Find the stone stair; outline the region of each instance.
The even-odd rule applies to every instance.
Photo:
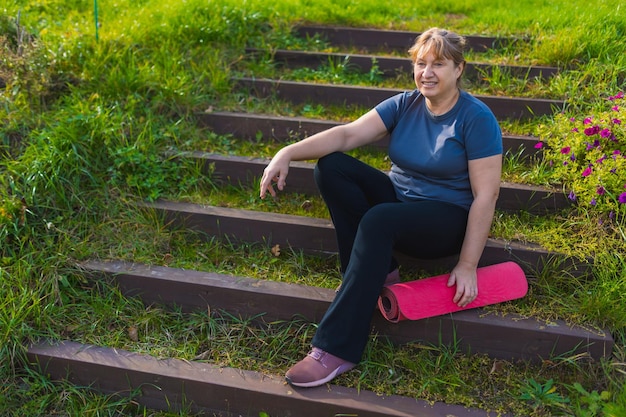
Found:
[[[65,380],[109,394],[132,395],[135,401],[150,408],[175,410],[184,409],[221,416],[259,416],[262,411],[273,417],[287,416],[310,417],[349,415],[368,416],[485,416],[497,414],[487,411],[396,396],[380,396],[372,392],[333,385],[300,391],[285,384],[282,377],[176,359],[162,359],[100,346],[85,345],[71,341],[42,341],[29,348],[28,358],[54,380]],[[258,320],[290,320],[297,317],[310,321],[318,321],[334,296],[333,290],[256,279],[113,260],[101,261],[91,260],[79,266],[90,281],[104,280],[116,283],[125,295],[140,297],[147,305],[155,303],[179,307],[186,311],[217,309],[242,317],[254,317]],[[578,355],[599,359],[611,354],[614,342],[609,332],[568,325],[565,321],[544,322],[530,317],[497,314],[487,309],[476,309],[414,322],[388,323],[375,311],[372,317],[373,330],[394,342],[457,343],[461,352],[486,354],[497,359],[539,361],[562,355]],[[236,242],[266,242],[322,256],[337,256],[333,226],[327,219],[275,214],[170,201],[138,204],[138,209],[157,212],[168,227],[193,229],[210,238],[217,237]],[[350,61],[366,72],[374,59],[384,73],[406,72],[406,61],[384,55],[382,51],[406,51],[418,34],[407,32],[309,26],[295,29],[301,37],[321,36],[339,47],[358,49],[359,53],[350,55]],[[399,90],[390,89],[303,83],[293,81],[239,78],[232,81],[235,89],[262,97],[278,97],[284,101],[367,106],[371,107]],[[265,140],[285,141],[308,136],[338,124],[331,121],[217,111],[198,115],[198,124],[219,134],[229,134],[241,139],[254,139],[260,133]],[[513,259],[523,267],[531,280],[547,264],[556,264],[569,273],[586,276],[592,260],[575,260],[532,244],[490,239],[480,262],[484,265]],[[197,159],[214,178],[225,185],[250,184],[258,179],[267,159],[192,152],[179,157]],[[563,209],[570,204],[562,190],[502,183],[499,210],[524,210],[539,214]],[[557,100],[480,96],[500,118],[524,119],[558,111],[566,104]],[[332,59],[345,59],[346,55],[282,50],[273,52],[273,59],[287,66],[312,65]],[[311,175],[312,164],[294,163],[290,172],[289,191],[316,194]],[[521,136],[504,136],[505,147],[513,151],[520,149],[526,159],[537,155],[536,138]],[[503,66],[499,69],[531,78],[550,77],[558,72],[558,68]],[[478,51],[525,40],[469,37],[472,48]],[[428,269],[448,268],[455,262],[452,258],[428,262],[406,259],[401,261]],[[471,63],[467,76],[475,76],[492,70],[489,65]],[[264,51],[248,50],[251,57]]]

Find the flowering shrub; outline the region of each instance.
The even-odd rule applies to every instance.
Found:
[[[544,158],[552,167],[553,181],[562,183],[569,191],[569,198],[581,206],[586,206],[605,214],[612,216],[618,212],[626,212],[626,126],[626,104],[623,91],[607,99],[608,108],[601,109],[583,118],[570,117],[562,113],[555,116],[554,124],[540,126],[539,130],[540,140],[535,147],[543,148]]]

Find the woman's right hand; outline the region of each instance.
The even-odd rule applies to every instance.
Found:
[[[291,160],[282,150],[277,153],[264,170],[260,185],[260,196],[263,200],[268,192],[272,197],[276,197],[276,191],[273,185],[275,183],[278,190],[282,191],[286,184],[286,180]]]

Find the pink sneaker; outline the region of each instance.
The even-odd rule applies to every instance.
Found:
[[[330,381],[339,375],[348,371],[355,367],[356,365],[335,356],[315,347],[313,347],[306,357],[288,370],[285,376],[288,383],[294,386],[301,387],[314,387],[322,385]]]

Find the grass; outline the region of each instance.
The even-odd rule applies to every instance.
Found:
[[[269,99],[259,100],[232,88],[229,78],[240,73],[372,85],[383,83],[378,73],[358,74],[346,63],[332,63],[322,68],[287,72],[264,61],[250,61],[244,47],[331,50],[320,39],[298,40],[289,31],[298,21],[419,31],[434,24],[467,33],[519,37],[526,40],[472,59],[488,62],[560,66],[564,72],[550,81],[529,85],[497,72],[467,87],[476,93],[527,94],[566,99],[573,111],[585,112],[624,86],[625,55],[623,9],[608,0],[596,2],[592,9],[583,0],[523,1],[502,7],[497,1],[433,2],[400,0],[390,5],[373,1],[273,2],[221,0],[173,3],[156,1],[100,3],[98,42],[95,38],[93,8],[89,2],[42,0],[38,2],[8,1],[0,19],[0,105],[0,196],[0,283],[0,412],[4,415],[114,415],[187,416],[190,412],[169,413],[143,409],[130,400],[98,395],[80,387],[54,383],[24,366],[24,345],[40,337],[77,340],[166,357],[175,357],[280,374],[306,350],[315,325],[298,321],[270,323],[260,327],[222,312],[186,314],[169,307],[146,307],[137,299],[124,297],[110,283],[90,284],[80,274],[75,261],[91,258],[111,258],[219,272],[333,288],[340,282],[336,262],[287,251],[276,257],[264,244],[237,245],[204,239],[190,232],[168,230],[153,213],[133,210],[133,201],[163,197],[321,217],[326,215],[321,201],[308,196],[284,194],[279,201],[259,202],[253,188],[216,188],[195,164],[166,156],[177,150],[207,150],[227,154],[270,156],[277,148],[260,137],[254,144],[209,134],[197,127],[193,113],[208,110],[237,110],[348,121],[366,109],[291,104]],[[625,290],[624,219],[598,224],[599,216],[582,210],[545,216],[499,214],[491,232],[496,236],[531,241],[577,256],[595,255],[594,279],[581,281],[552,264],[539,273],[530,297],[498,308],[546,319],[559,318],[597,328],[609,327],[617,341],[614,357],[598,363],[567,355],[537,364],[502,361],[459,353],[454,346],[409,345],[398,348],[373,337],[359,370],[340,377],[338,384],[522,415],[618,416],[626,411]],[[511,181],[546,184],[548,167],[537,161],[529,168],[512,154],[505,165]],[[502,125],[508,133],[529,134],[548,119]],[[387,163],[378,153],[362,152],[358,156],[382,167]],[[303,198],[312,202],[311,208],[302,208]]]

